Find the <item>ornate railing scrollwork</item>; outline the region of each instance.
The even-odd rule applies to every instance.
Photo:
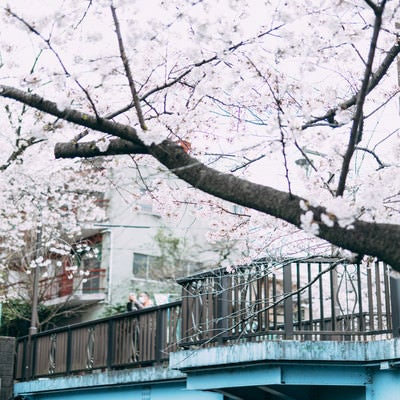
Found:
[[[94,362],[94,355],[95,335],[95,328],[96,327],[92,326],[88,328],[88,338],[86,348],[86,353],[87,357],[86,362],[86,368],[89,369],[93,368]]]
[[[49,366],[48,370],[49,374],[50,375],[54,374],[56,370],[56,347],[57,335],[58,334],[54,333],[50,335],[50,340],[49,359]]]

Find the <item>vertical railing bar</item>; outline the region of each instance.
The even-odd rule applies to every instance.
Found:
[[[214,290],[214,285],[210,282],[208,286],[207,295],[207,312],[205,315],[205,323],[206,335],[207,339],[213,339],[214,334],[216,327],[216,319],[214,313],[215,308],[214,307],[214,299],[215,295]]]
[[[163,317],[160,311],[162,310],[157,310],[156,313],[156,326],[155,333],[156,331],[155,338],[155,360],[157,365],[160,365],[162,357],[161,353],[163,338],[163,333],[165,330],[165,328],[163,324]]]
[[[359,314],[358,318],[359,326],[359,330],[360,334],[364,335],[365,333],[365,325],[363,311],[362,287],[362,281],[361,283],[362,278],[361,271],[361,267],[359,263],[357,265],[357,286],[358,294]]]
[[[26,364],[31,361],[28,358],[29,353],[28,349],[30,345],[29,340],[30,340],[28,336],[28,338],[23,340],[23,357],[21,368],[22,368],[21,375],[23,380],[28,380],[27,371],[29,372],[30,371],[30,367]]]
[[[228,299],[227,299],[229,283],[228,281],[229,277],[224,275],[219,278],[219,294],[218,292],[216,298],[217,311],[216,316],[217,320],[216,331],[218,335],[217,341],[221,344],[224,342],[224,338],[226,335],[229,324],[228,323]]]
[[[257,284],[256,295],[257,303],[256,308],[257,330],[259,332],[263,330],[263,313],[260,311],[263,309],[264,305],[264,299],[265,299],[263,291],[263,277],[265,273],[261,266],[258,267],[257,278],[256,282]]]
[[[32,351],[32,356],[31,361],[32,359],[31,370],[31,379],[34,379],[36,376],[36,359],[37,343],[37,339],[36,335],[32,335],[32,347],[33,353]]]
[[[66,365],[66,371],[68,375],[71,371],[71,366],[72,358],[71,360],[72,354],[72,330],[69,326],[67,329],[67,343]]]
[[[320,331],[322,331],[326,330],[325,322],[324,303],[323,280],[322,282],[323,276],[320,276],[318,280],[319,290],[320,316],[319,314],[320,322]],[[322,268],[322,264],[320,261],[318,264],[318,273],[321,274]]]
[[[273,313],[273,329],[276,330],[277,328],[278,323],[277,314],[277,307],[274,305],[276,301],[277,295],[277,287],[276,274],[273,274],[272,283],[272,297],[273,305],[272,309]]]
[[[234,316],[233,314],[235,309],[234,305],[233,296],[233,291],[231,290],[233,282],[232,281],[233,277],[230,275],[225,277],[226,281],[226,285],[223,289],[225,292],[224,296],[226,297],[226,308],[227,312],[226,319],[226,326],[227,332],[226,330],[225,335],[229,337],[233,335],[232,327],[234,326]]]
[[[267,267],[267,270],[265,271],[264,280],[264,285],[265,289],[264,290],[265,300],[264,304],[265,308],[264,317],[265,323],[265,327],[266,331],[270,331],[270,312],[269,308],[270,302],[270,275]]]
[[[302,321],[303,323],[302,314],[301,295],[300,291],[298,291],[297,296],[297,314],[298,330],[302,330]],[[299,290],[301,285],[300,276],[300,264],[298,261],[296,264],[296,290]]]
[[[284,330],[286,339],[293,339],[293,296],[287,296],[284,301]],[[283,286],[284,296],[289,295],[292,291],[292,263],[286,263],[283,268]]]
[[[382,330],[382,305],[381,288],[380,271],[380,267],[378,262],[376,262],[375,265],[375,272],[376,280],[375,278],[376,284],[377,308],[378,328],[378,330]]]
[[[107,348],[107,359],[106,363],[107,369],[111,369],[113,364],[114,346],[114,334],[115,320],[112,319],[108,321]]]
[[[391,317],[393,337],[397,338],[400,337],[400,279],[392,276],[391,275],[390,279],[391,305],[392,313]]]
[[[312,290],[312,286],[309,286],[307,290],[308,295],[309,311],[309,316],[310,330],[313,331],[314,331],[313,322],[313,309]],[[312,277],[311,276],[311,264],[309,263],[307,263],[307,281],[310,282],[311,282]]]
[[[392,320],[391,316],[392,314],[390,298],[390,280],[388,272],[388,267],[386,263],[382,263],[383,272],[384,276],[384,280],[385,300],[386,322],[386,329],[391,331],[392,327]]]
[[[370,325],[369,328],[372,332],[374,329],[374,325],[375,327],[374,320],[373,302],[372,285],[372,277],[371,268],[367,268],[367,283],[368,291],[367,289],[368,297],[368,305],[369,321]]]
[[[331,311],[331,330],[336,333],[336,305],[337,297],[336,299],[337,283],[337,265],[335,268],[331,269],[329,274],[330,278],[330,283]]]

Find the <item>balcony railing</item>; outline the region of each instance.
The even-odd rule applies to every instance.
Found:
[[[106,274],[106,269],[92,269],[88,277],[83,278],[80,276],[70,278],[67,273],[61,274],[46,278],[42,278],[39,282],[39,293],[41,298],[46,301],[59,299],[63,302],[66,296],[89,294],[98,293],[105,293],[104,285]]]
[[[375,263],[368,267],[338,262],[334,260],[315,259],[305,262],[288,262],[273,266],[261,262],[237,269],[234,273],[218,270],[186,278],[179,282],[183,289],[182,301],[122,314],[107,318],[45,332],[19,339],[17,344],[16,379],[20,380],[55,375],[88,372],[97,370],[158,365],[167,362],[169,353],[183,347],[224,345],[243,341],[280,340],[332,340],[363,341],[386,338],[399,334],[399,311],[398,302],[400,290],[389,276],[387,266],[382,263]]]

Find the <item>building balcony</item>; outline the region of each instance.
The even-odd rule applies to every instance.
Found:
[[[67,306],[74,307],[80,305],[87,305],[101,301],[105,299],[106,295],[105,283],[106,273],[106,269],[91,269],[87,277],[77,276],[69,276],[66,272],[52,277],[41,279],[39,283],[39,293],[45,305],[48,306],[63,304]]]

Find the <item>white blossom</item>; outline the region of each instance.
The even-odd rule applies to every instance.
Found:
[[[302,229],[303,229],[307,232],[313,235],[318,235],[319,233],[319,228],[318,224],[314,221],[314,216],[313,212],[310,210],[300,216],[301,224]]]

